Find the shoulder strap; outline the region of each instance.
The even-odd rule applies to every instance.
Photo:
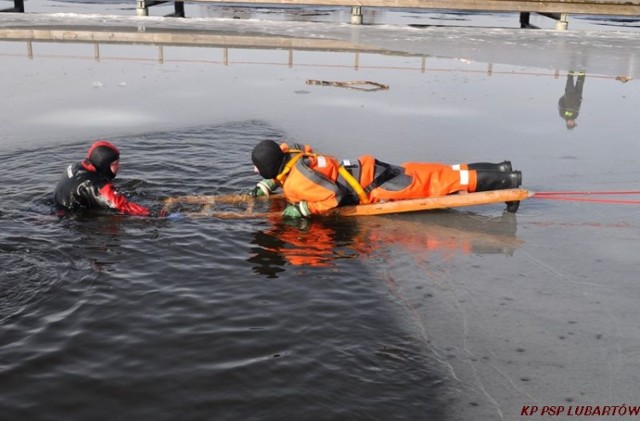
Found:
[[[284,179],[289,173],[298,160],[303,157],[314,157],[318,154],[305,152],[301,149],[289,149],[286,154],[296,154],[292,157],[291,157],[282,170],[276,177],[277,180],[281,185],[284,181]]]
[[[341,164],[338,170],[339,173],[356,193],[358,196],[360,204],[369,204],[369,199],[367,193],[360,184],[346,168]]]

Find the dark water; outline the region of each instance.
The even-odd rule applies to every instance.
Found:
[[[0,404],[3,419],[235,419],[442,419],[448,407],[441,397],[449,376],[411,319],[411,310],[394,291],[393,279],[384,276],[386,245],[401,243],[410,251],[412,245],[446,248],[445,238],[454,253],[474,239],[457,239],[447,225],[465,223],[465,214],[445,212],[429,221],[409,218],[395,220],[375,219],[362,223],[351,220],[325,220],[297,226],[256,219],[229,220],[201,217],[170,220],[94,214],[61,219],[49,214],[49,194],[65,164],[82,158],[88,143],[69,144],[3,154],[0,254]],[[250,149],[260,138],[277,138],[281,135],[264,123],[249,121],[171,133],[159,133],[112,140],[122,149],[122,167],[117,184],[123,192],[139,203],[156,206],[164,196],[188,194],[221,194],[241,191],[256,182],[251,166],[246,164]],[[509,223],[491,221],[499,229],[511,230]],[[501,248],[489,252],[510,252]]]

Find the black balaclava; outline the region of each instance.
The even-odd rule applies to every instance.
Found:
[[[273,179],[279,174],[281,170],[286,157],[286,154],[282,151],[277,143],[271,140],[263,140],[255,146],[252,152],[252,161],[258,170],[261,176],[266,179]]]
[[[119,159],[119,155],[120,153],[116,146],[106,141],[99,141],[94,143],[88,151],[86,159],[96,170],[99,174],[110,180],[114,179],[116,175],[111,170],[111,164]]]

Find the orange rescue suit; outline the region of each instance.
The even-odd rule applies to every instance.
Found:
[[[339,160],[330,156],[314,154],[312,148],[307,145],[299,149],[293,149],[285,143],[280,145],[281,150],[289,155],[289,160],[282,173],[278,175],[277,180],[282,186],[284,195],[290,203],[297,204],[306,200],[310,213],[320,214],[338,206],[377,202],[442,196],[462,191],[475,192],[477,179],[475,170],[468,170],[467,164],[449,165],[437,163],[405,163],[398,166],[384,163],[369,155],[360,156],[357,161]],[[349,172],[345,177],[344,168]],[[360,187],[360,195],[356,190]],[[341,174],[340,166],[344,167]],[[355,181],[359,186],[353,186]]]

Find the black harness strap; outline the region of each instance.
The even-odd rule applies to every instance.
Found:
[[[384,170],[378,175],[374,179],[364,190],[368,194],[373,190],[388,181],[394,178],[403,173],[403,171],[401,167],[396,166],[385,163],[381,161],[375,160],[376,169],[381,166]]]

